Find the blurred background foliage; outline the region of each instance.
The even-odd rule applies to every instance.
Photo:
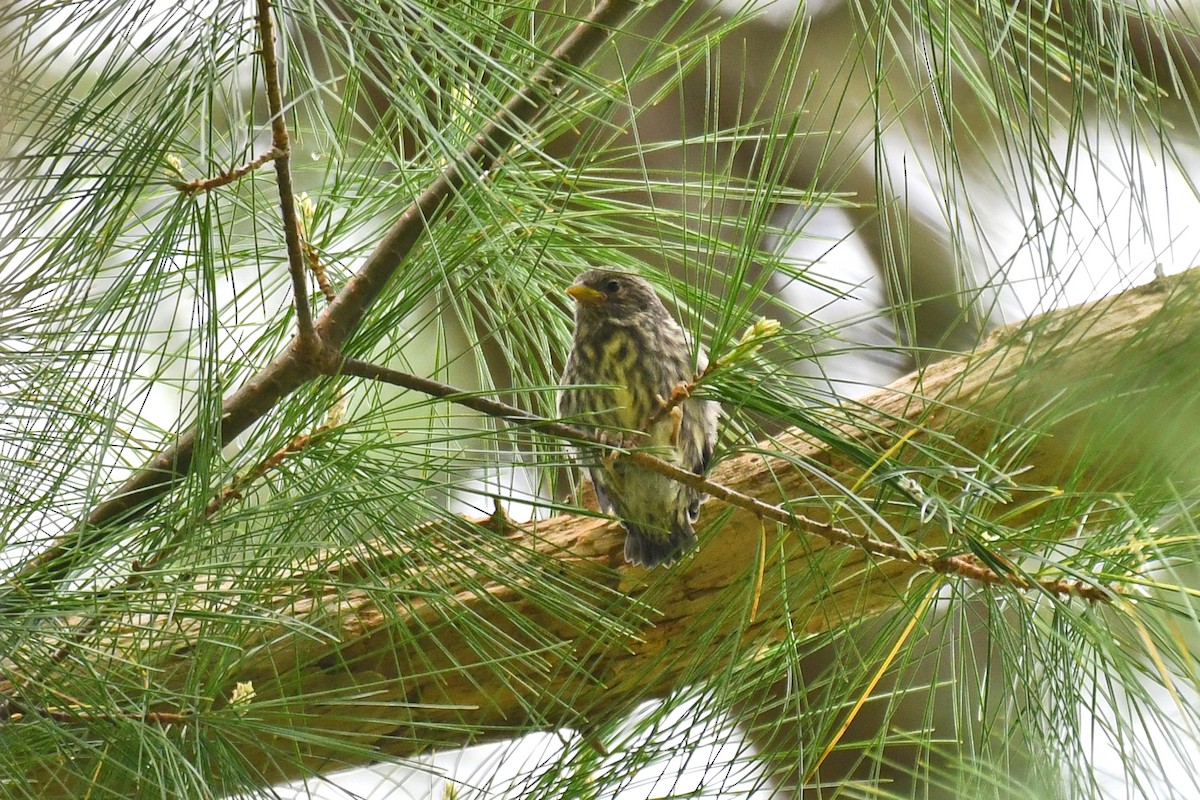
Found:
[[[1197,252],[1197,10],[1188,2],[1027,3],[833,0],[799,3],[667,2],[647,4],[569,84],[506,157],[458,191],[346,345],[348,354],[501,398],[548,417],[572,328],[562,289],[578,271],[600,264],[648,276],[703,347],[718,358],[763,314],[785,325],[770,347],[704,389],[725,407],[718,462],[759,449],[790,456],[775,435],[798,427],[878,472],[875,486],[839,485],[805,501],[878,519],[879,537],[909,543],[934,508],[957,521],[952,547],[1135,592],[1108,607],[928,576],[901,588],[892,614],[781,625],[766,646],[743,638],[758,600],[745,585],[695,619],[695,660],[676,689],[591,730],[521,725],[481,730],[466,707],[445,727],[413,725],[407,678],[453,681],[457,665],[411,651],[398,675],[347,661],[320,686],[296,678],[304,663],[273,659],[272,637],[317,641],[331,635],[324,619],[297,613],[287,597],[368,598],[400,624],[415,608],[433,609],[531,709],[572,704],[506,672],[513,644],[468,613],[458,592],[505,586],[614,642],[665,609],[616,604],[609,582],[581,583],[554,571],[554,559],[461,516],[491,513],[498,498],[517,521],[578,508],[564,444],[413,392],[344,378],[314,380],[286,398],[229,447],[220,447],[221,401],[285,347],[295,328],[274,174],[266,168],[208,192],[181,192],[177,184],[244,165],[271,147],[253,7],[242,1],[14,3],[0,11],[0,530],[4,575],[0,675],[19,687],[22,712],[0,722],[0,780],[13,795],[224,797],[257,794],[394,797],[1196,797],[1195,368],[1187,347],[1106,412],[1055,486],[1024,484],[1041,430],[1134,380],[1116,371],[1102,390],[1066,385],[970,451],[940,429],[913,462],[891,461],[893,441],[869,451],[834,425],[869,390],[979,342],[994,326],[1111,293],[1193,265]],[[287,119],[304,233],[336,292],[354,274],[391,222],[469,143],[590,8],[590,3],[290,1],[275,4]],[[29,591],[21,565],[55,542],[68,542],[90,510],[183,430],[195,425],[199,444],[191,471],[150,510],[72,549],[72,574]],[[1115,486],[1096,477],[1132,438],[1160,455]],[[779,603],[832,579],[818,563],[804,574],[778,576]],[[325,704],[310,726],[282,722],[299,699]],[[257,701],[233,702],[235,680],[257,669]],[[396,760],[371,737],[405,738],[411,759]],[[883,518],[880,484],[907,509]],[[1135,372],[1141,357],[1135,338],[1118,357]],[[722,536],[723,516],[712,514],[701,542]],[[188,719],[156,725],[146,715],[178,711]],[[676,579],[665,569],[644,578],[651,586]],[[266,470],[271,454],[312,434]],[[512,610],[509,624],[541,637]],[[1043,498],[1014,512],[1012,497]],[[457,750],[482,738],[509,742]]]

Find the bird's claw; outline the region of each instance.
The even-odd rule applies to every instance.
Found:
[[[680,402],[690,397],[691,387],[686,381],[681,381],[672,389],[670,400],[665,400],[659,395],[654,396],[661,408],[659,413],[671,417],[671,431],[669,439],[671,446],[677,446],[683,418],[683,409]]]
[[[672,429],[671,430],[670,442],[673,447],[678,445],[683,419],[683,410],[681,406],[676,406],[671,409],[670,413]]]
[[[637,435],[618,432],[606,431],[599,434],[600,440],[609,448],[629,449],[637,445]],[[615,466],[616,461],[622,454],[616,450],[608,450],[601,459],[601,463],[611,479],[616,485],[620,486],[620,477],[617,472]]]
[[[656,395],[655,398],[659,404],[659,409],[653,417],[658,418],[670,415],[672,422],[670,441],[673,446],[677,444],[683,417],[682,403],[691,397],[694,386],[691,382],[682,379],[673,386],[669,398],[665,399],[660,395]]]
[[[681,380],[672,387],[669,397],[665,399],[660,395],[655,396],[657,401],[662,409],[672,409],[679,406],[684,401],[691,397],[693,386],[688,380]]]

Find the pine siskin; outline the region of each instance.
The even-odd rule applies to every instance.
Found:
[[[579,416],[601,436],[626,446],[646,446],[652,453],[701,475],[708,465],[715,445],[719,404],[690,397],[664,414],[660,410],[678,384],[691,380],[694,373],[688,336],[666,309],[650,285],[639,277],[619,272],[592,270],[582,273],[566,291],[576,300],[574,343],[561,381],[564,387],[558,402],[562,417]],[[588,468],[602,510],[619,516],[627,532],[624,551],[627,562],[648,567],[671,563],[697,543],[693,528],[703,494],[621,458]],[[700,352],[698,368],[703,369],[708,359]],[[657,411],[659,418],[648,427],[647,423]]]

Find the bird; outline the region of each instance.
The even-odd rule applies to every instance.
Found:
[[[575,302],[573,342],[562,377],[558,414],[605,441],[621,447],[643,447],[663,459],[701,476],[708,468],[716,441],[720,407],[716,401],[690,396],[691,381],[708,363],[702,350],[693,364],[691,339],[663,304],[650,283],[634,274],[596,268],[581,273],[566,290]],[[648,568],[672,564],[697,543],[693,528],[704,493],[625,459],[606,458],[587,468],[602,511],[619,517],[626,531],[624,555],[627,562]]]

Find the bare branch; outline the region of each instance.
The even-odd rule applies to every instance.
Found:
[[[187,194],[193,194],[214,189],[232,183],[269,162],[280,157],[283,153],[274,147],[244,165],[220,173],[216,176],[211,178],[198,178],[188,182],[179,181],[172,184],[181,192]]]
[[[308,294],[307,278],[300,240],[299,222],[295,206],[294,190],[290,168],[290,142],[283,110],[282,92],[280,83],[270,0],[257,0],[257,22],[260,34],[262,62],[272,128],[272,149],[278,153],[275,159],[278,191],[297,321],[298,337],[302,340],[316,340]]]

